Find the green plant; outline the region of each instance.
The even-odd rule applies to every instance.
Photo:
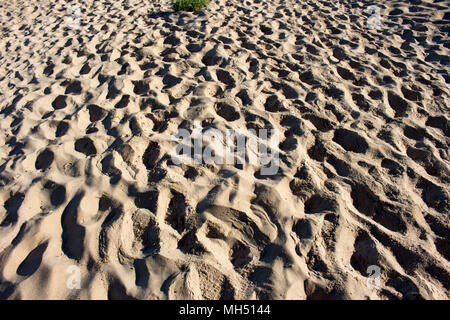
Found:
[[[210,0],[173,0],[173,9],[176,11],[196,11],[201,9],[205,7],[209,4]]]
[[[5,38],[9,37],[9,33],[4,33],[0,35],[0,40]]]

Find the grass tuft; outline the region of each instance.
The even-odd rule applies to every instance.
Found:
[[[196,11],[201,9],[205,7],[209,4],[210,0],[173,0],[173,9],[176,11]]]

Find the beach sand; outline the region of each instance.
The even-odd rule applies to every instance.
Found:
[[[4,0],[0,5],[0,299],[449,299],[450,279],[450,209],[449,36],[450,18],[449,1],[411,1],[213,0],[206,9],[193,13],[172,12],[169,1],[132,0],[104,1]],[[262,166],[245,158],[242,164],[196,163],[175,164],[171,154],[180,142],[173,138],[179,128],[192,133],[197,125],[224,133],[231,129],[252,135],[251,130],[269,129],[279,133],[279,142],[269,149],[279,154],[279,168],[274,175],[262,175]]]

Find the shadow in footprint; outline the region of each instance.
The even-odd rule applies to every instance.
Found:
[[[103,119],[106,115],[106,110],[96,105],[92,104],[91,104],[87,106],[88,111],[89,109],[90,121],[93,122],[98,121]]]
[[[51,150],[47,149],[46,149],[40,153],[37,157],[35,163],[35,168],[38,170],[46,170],[52,163],[54,159],[54,154]]]
[[[67,87],[65,91],[65,94],[74,94],[76,95],[81,94],[82,89],[80,81],[75,80],[75,81],[70,82],[70,83]]]
[[[136,300],[135,298],[128,294],[126,289],[122,282],[118,279],[113,279],[110,283],[108,290],[108,300]]]
[[[69,128],[69,124],[67,122],[63,121],[60,121],[58,125],[55,134],[55,136],[58,137],[64,136],[67,132]]]
[[[39,245],[28,254],[28,255],[19,266],[16,272],[18,275],[23,276],[29,276],[33,274],[34,274],[41,264],[43,255],[46,250],[48,246],[48,241],[46,241],[46,242]]]
[[[145,287],[149,286],[148,285],[149,277],[149,272],[146,264],[144,259],[138,259],[134,260],[135,275],[136,277],[135,282],[136,286]]]
[[[177,248],[183,252],[187,254],[201,255],[201,254],[205,252],[205,248],[203,246],[198,240],[198,239],[194,229],[193,231],[193,229],[189,231],[179,240]]]
[[[1,282],[0,283],[0,300],[5,300],[9,298],[14,291],[16,286],[14,283],[7,281],[3,281]]]
[[[60,95],[56,97],[52,103],[52,107],[56,110],[62,109],[66,107],[67,105],[66,100],[67,96],[63,95]]]
[[[17,212],[20,207],[21,206],[25,196],[23,193],[17,193],[13,195],[4,203],[4,207],[6,210],[6,217],[3,221],[0,226],[5,227],[16,223],[18,219],[18,215]]]
[[[142,95],[147,95],[147,94],[149,90],[149,84],[143,81],[139,81],[141,80],[137,81],[133,81],[134,87],[133,91],[135,94]]]
[[[171,189],[172,197],[170,201],[168,210],[168,214],[165,220],[166,222],[181,234],[186,228],[186,224],[190,214],[190,209],[183,194]]]
[[[135,205],[139,208],[147,209],[148,210],[153,213],[157,213],[156,212],[158,197],[158,191],[147,191],[149,192],[137,193],[136,196],[135,201]]]
[[[236,84],[234,79],[228,71],[221,69],[217,69],[216,72],[217,79],[221,82],[225,84],[229,87],[231,88],[235,87],[235,83]]]
[[[231,122],[239,119],[240,118],[240,114],[236,111],[234,107],[230,105],[223,102],[218,102],[215,106],[216,113],[223,118]]]
[[[75,143],[74,148],[75,146],[75,150],[84,154],[87,156],[95,155],[97,152],[97,151],[93,142],[90,138],[85,137],[85,138],[78,139]]]
[[[128,95],[123,95],[121,99],[115,106],[115,108],[124,108],[128,105],[130,100],[130,96]]]
[[[172,88],[173,87],[180,83],[181,83],[182,79],[169,74],[166,74],[163,79],[164,89]]]
[[[148,170],[154,169],[156,165],[160,155],[160,147],[158,143],[152,140],[149,144],[142,157],[142,160],[144,164]]]
[[[102,173],[110,177],[110,184],[114,185],[118,183],[121,179],[122,173],[119,169],[114,166],[113,158],[111,154],[109,154],[101,161],[102,167]]]
[[[65,202],[66,198],[66,190],[64,186],[57,184],[52,181],[48,181],[44,184],[44,188],[51,191],[50,198],[51,204],[56,207],[60,206],[61,204]]]
[[[113,77],[112,76],[110,80],[108,83],[108,92],[106,98],[111,100],[115,99],[120,92],[116,87],[115,84],[115,78]],[[102,81],[107,81],[104,79],[102,79]]]
[[[77,219],[78,215],[78,211],[80,203],[84,195],[84,190],[76,194],[68,204],[64,210],[61,217],[62,233],[62,250],[65,254],[68,257],[75,260],[81,260],[84,250],[85,227],[79,225]]]
[[[91,66],[90,68],[89,63],[85,63],[81,69],[80,71],[80,75],[83,75],[88,74],[91,70]]]
[[[52,63],[51,63],[44,69],[43,74],[46,76],[51,76],[49,75],[53,74],[55,65]]]
[[[388,95],[388,102],[390,106],[394,111],[395,113],[395,117],[403,117],[407,116],[407,111],[409,111],[410,107],[408,103],[398,95],[395,93],[389,90]]]
[[[336,130],[334,134],[333,141],[337,143],[343,147],[347,151],[351,151],[357,153],[366,153],[369,146],[365,139],[357,133],[353,131],[341,128]]]

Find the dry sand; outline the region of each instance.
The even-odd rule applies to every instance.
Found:
[[[381,9],[383,27],[378,30],[367,27],[369,1],[263,0],[213,0],[205,11],[194,13],[171,13],[168,1],[132,0],[91,1],[5,1],[0,2],[1,31],[0,56],[0,299],[346,299],[448,299],[450,286],[449,239],[450,189],[449,56],[450,1],[375,1]],[[175,145],[171,138],[178,128],[192,129],[195,121],[220,130],[271,128],[281,131],[279,174],[263,177],[256,165],[174,165],[168,155]],[[380,267],[379,288],[368,285],[368,266]],[[80,29],[69,28],[71,4],[79,5]],[[78,275],[71,265],[80,269],[80,290],[66,285]]]

